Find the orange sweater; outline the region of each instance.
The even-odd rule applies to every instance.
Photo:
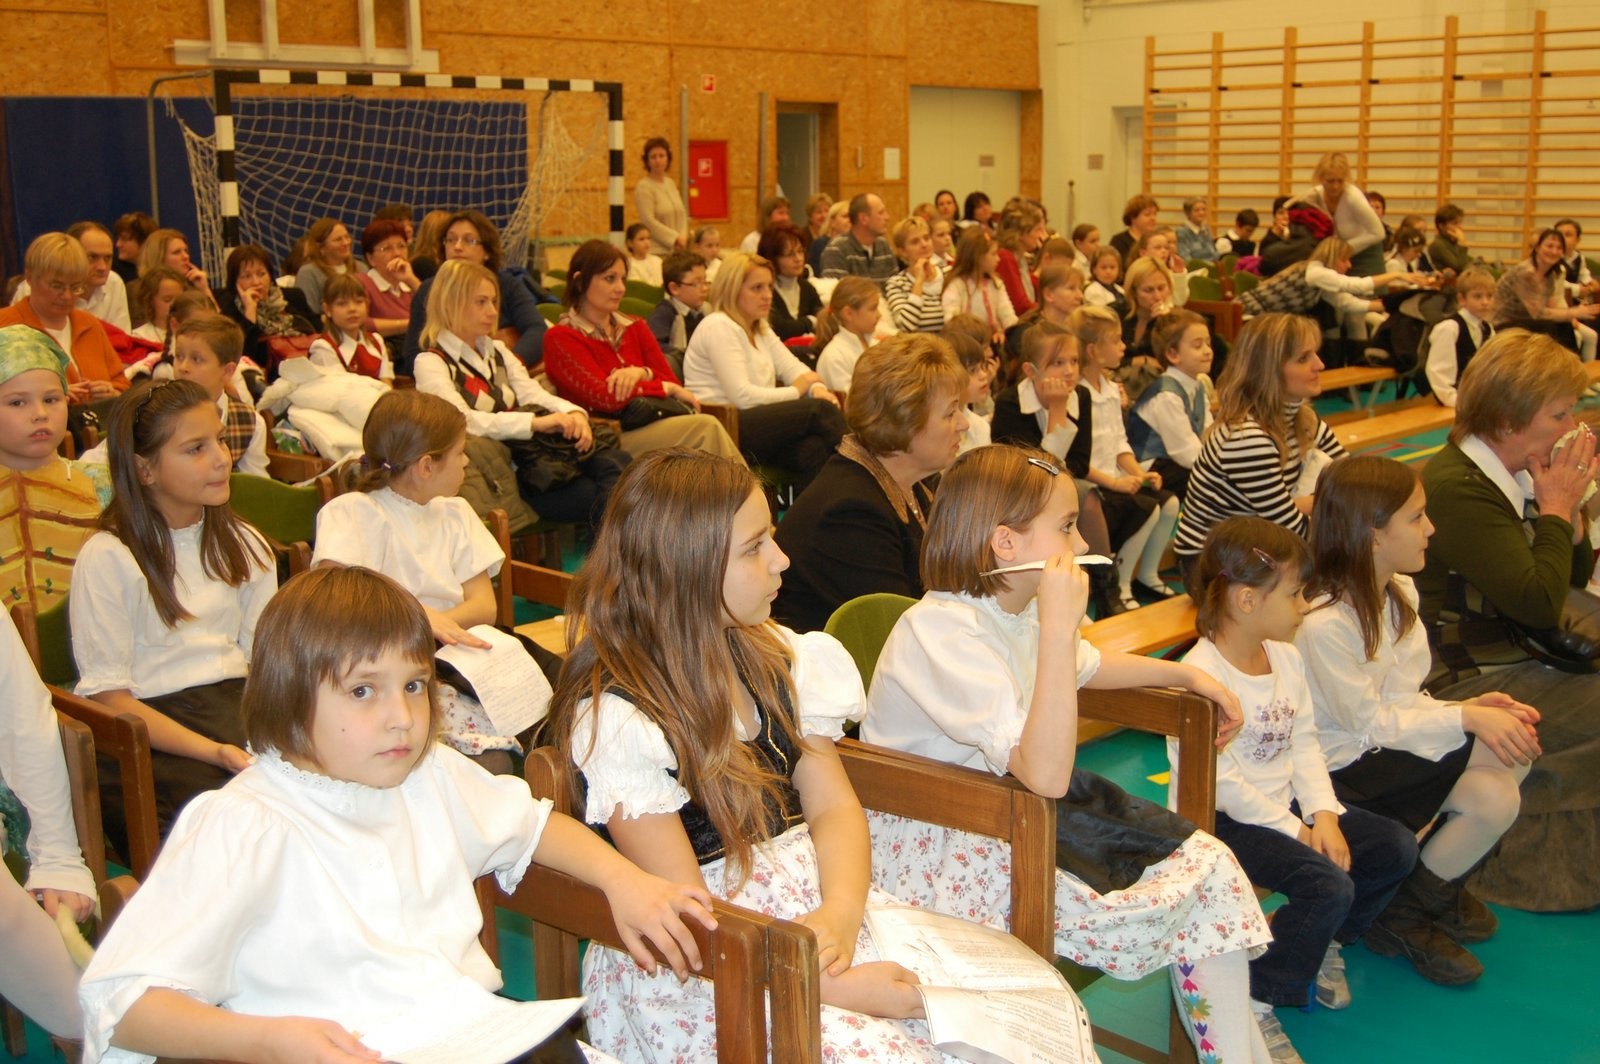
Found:
[[[72,343],[71,358],[76,368],[69,368],[68,383],[80,380],[109,381],[118,392],[126,391],[131,382],[124,374],[122,362],[97,318],[85,311],[74,308],[71,312]],[[45,333],[44,325],[32,308],[28,299],[0,310],[0,327],[21,323]]]

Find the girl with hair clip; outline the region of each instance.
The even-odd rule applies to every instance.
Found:
[[[1031,203],[1021,202],[1007,207],[1001,214],[996,238],[1000,248],[995,274],[1004,287],[1015,312],[1025,316],[1039,301],[1038,286],[1032,271],[1033,258],[1049,235],[1042,212]]]
[[[322,315],[325,331],[312,342],[308,356],[313,363],[323,368],[339,370],[391,382],[394,374],[387,347],[380,334],[363,328],[369,316],[367,290],[359,278],[350,274],[342,274],[330,280],[324,289]]]
[[[1275,1062],[1299,1064],[1300,1060],[1272,1009],[1280,1006],[1304,1007],[1314,1002],[1338,1010],[1351,1003],[1340,950],[1366,934],[1417,862],[1417,842],[1411,830],[1396,820],[1339,802],[1324,762],[1303,660],[1292,642],[1308,607],[1302,590],[1313,569],[1310,555],[1298,534],[1257,517],[1234,517],[1221,523],[1209,534],[1197,566],[1197,628],[1202,637],[1182,661],[1218,678],[1237,698],[1245,722],[1233,744],[1218,755],[1216,836],[1230,847],[1254,885],[1283,893],[1289,900],[1273,913],[1273,944],[1250,964],[1251,1006]],[[1168,739],[1172,795],[1177,793],[1177,749]]]
[[[862,922],[866,904],[894,901],[871,889],[866,820],[833,747],[847,720],[860,717],[863,689],[845,648],[824,633],[797,634],[769,619],[788,559],[774,542],[769,505],[754,475],[732,462],[684,449],[647,454],[626,473],[569,601],[571,649],[552,704],[550,737],[573,761],[588,823],[602,826],[620,852],[652,873],[774,917],[799,920],[817,932],[821,972],[822,1044],[828,1058],[926,1062],[943,1058],[928,1045],[913,973],[877,959]],[[706,1060],[715,1054],[711,985],[700,981],[679,983],[640,968],[620,953],[591,946],[584,959],[588,1030],[599,1048],[629,1061]]]
[[[495,997],[502,978],[478,942],[482,921],[474,881],[492,873],[505,891],[514,890],[532,861],[572,875],[605,891],[617,927],[637,963],[654,972],[658,963],[644,944],[653,943],[679,978],[702,966],[685,919],[714,928],[708,893],[644,874],[574,821],[531,797],[525,782],[491,776],[433,740],[438,726],[430,624],[415,599],[385,577],[360,567],[306,571],[287,584],[261,616],[258,656],[244,699],[244,729],[257,760],[225,787],[186,808],[145,883],[105,938],[85,974],[80,995],[86,1017],[86,1061],[145,1062],[160,1057],[256,1062],[403,1059],[504,1060],[465,1048],[482,1026],[515,1027],[535,1008]],[[519,1064],[565,1064],[586,1059],[579,1044],[560,1033],[516,1059]]]
[[[1433,528],[1426,514],[1426,496],[1416,471],[1391,459],[1360,456],[1337,461],[1320,479],[1310,528],[1314,571],[1307,590],[1313,605],[1296,641],[1306,663],[1323,755],[1340,801],[1395,820],[1425,837],[1417,867],[1365,937],[1369,948],[1388,956],[1403,953],[1426,979],[1449,986],[1473,980],[1483,967],[1462,945],[1486,941],[1498,927],[1495,915],[1463,887],[1465,878],[1518,817],[1521,782],[1540,753],[1537,710],[1498,690],[1459,701],[1435,699],[1421,688],[1432,665],[1411,574],[1421,570]]]
[[[748,458],[782,467],[793,475],[798,493],[804,490],[836,448],[846,429],[838,400],[819,375],[804,364],[777,337],[768,323],[773,297],[773,267],[768,260],[736,251],[726,259],[707,300],[713,311],[697,327],[683,358],[684,383],[703,401],[737,407],[740,447]]]
[[[1126,288],[1119,282],[1122,272],[1122,257],[1116,249],[1108,246],[1099,248],[1090,258],[1089,278],[1084,289],[1084,302],[1091,305],[1108,307],[1121,318],[1126,317],[1130,311]]]
[[[946,470],[928,525],[921,564],[926,595],[902,615],[885,644],[873,678],[862,739],[956,765],[1015,776],[1025,786],[1058,802],[1055,952],[1120,979],[1137,979],[1168,965],[1201,1060],[1264,1063],[1268,1055],[1248,1011],[1246,957],[1271,937],[1249,884],[1226,848],[1192,824],[1075,766],[1078,688],[1182,687],[1220,703],[1221,744],[1240,726],[1236,700],[1200,669],[1157,659],[1100,651],[1078,636],[1088,598],[1088,578],[1075,559],[1089,548],[1077,531],[1077,490],[1052,457],[1031,448],[989,446],[963,454]],[[875,812],[870,817],[876,883],[910,903],[1003,928],[1010,918],[1009,845]]]
[[[0,783],[11,792],[28,821],[26,849],[27,879],[19,884],[7,868],[0,878],[0,951],[6,962],[0,969],[0,995],[58,1039],[81,1040],[83,1025],[77,995],[80,973],[65,945],[57,920],[64,909],[75,923],[88,920],[98,904],[96,884],[82,857],[73,817],[71,786],[60,743],[57,717],[50,694],[38,676],[9,615],[0,621],[0,666],[7,679],[7,697],[0,711]],[[13,827],[0,816],[0,848]]]
[[[1321,392],[1320,330],[1311,319],[1289,314],[1266,314],[1245,323],[1218,384],[1218,415],[1205,435],[1188,484],[1174,544],[1186,586],[1192,586],[1193,568],[1207,536],[1218,523],[1232,516],[1259,516],[1302,536],[1308,527],[1317,476],[1334,459],[1345,457],[1345,450],[1309,401]]]
[[[871,346],[880,318],[880,289],[876,283],[865,277],[847,276],[838,281],[831,295],[828,309],[818,317],[813,345],[821,351],[817,361],[817,371],[829,389],[837,393],[846,393],[850,390],[852,374],[864,351]]]
[[[352,490],[326,503],[317,514],[314,565],[364,566],[386,575],[419,600],[437,643],[487,649],[490,645],[468,629],[496,621],[497,605],[492,580],[506,560],[497,543],[466,500],[458,496],[466,467],[466,416],[443,399],[414,389],[385,393],[373,406],[362,430],[364,472]],[[498,774],[513,770],[508,752],[522,753],[516,737],[498,734],[481,706],[469,692],[445,681],[439,688],[440,737],[451,746]]]
[[[944,277],[942,300],[946,321],[960,313],[971,314],[985,321],[991,330],[992,342],[997,348],[1004,343],[1005,332],[1018,322],[1018,315],[995,275],[999,260],[999,250],[983,225],[969,226],[956,245],[955,263]]]
[[[468,433],[501,441],[510,449],[521,495],[544,519],[595,525],[603,514],[606,496],[630,457],[618,447],[597,445],[584,408],[544,391],[510,349],[494,336],[499,323],[498,278],[488,267],[459,259],[444,263],[430,283],[426,326],[420,338],[424,348],[413,364],[417,389],[442,397],[465,414]],[[546,461],[550,451],[533,438],[544,434],[572,442],[570,456],[557,444],[557,462]]]
[[[249,763],[238,711],[258,617],[277,585],[272,553],[264,537],[229,510],[231,456],[221,441],[222,425],[216,401],[196,382],[172,379],[129,394],[113,405],[106,432],[114,494],[100,521],[102,530],[82,546],[75,568],[69,608],[73,651],[79,674],[76,693],[142,719],[149,729],[159,825],[164,833],[181,806],[197,793],[216,788]],[[122,835],[120,786],[114,762],[101,767],[103,803],[112,837]]]

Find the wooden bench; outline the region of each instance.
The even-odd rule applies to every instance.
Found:
[[[1400,400],[1393,400],[1368,407],[1356,407],[1331,413],[1323,416],[1325,422],[1334,427],[1378,416],[1423,406],[1434,407],[1439,406],[1433,396],[1423,395]]]
[[[1418,434],[1450,427],[1454,422],[1455,410],[1431,402],[1333,426],[1334,434],[1347,451],[1357,452]]]
[[[1354,407],[1371,409],[1374,405],[1382,383],[1396,379],[1397,373],[1389,367],[1364,366],[1348,366],[1324,371],[1321,375],[1321,383],[1324,394],[1338,390],[1346,390]],[[1364,386],[1369,389],[1364,400],[1360,391]]]

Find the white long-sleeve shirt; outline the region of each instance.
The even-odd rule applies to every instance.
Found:
[[[1327,604],[1326,597],[1314,604],[1295,639],[1306,663],[1321,748],[1330,772],[1347,766],[1367,753],[1381,748],[1403,750],[1435,762],[1466,741],[1460,704],[1440,701],[1422,690],[1422,683],[1432,667],[1423,622],[1417,620],[1403,637],[1397,637],[1392,610],[1384,608],[1379,645],[1372,660],[1367,659],[1354,609],[1342,602]],[[1395,576],[1400,594],[1416,609],[1419,597],[1410,576]]]
[[[946,322],[960,313],[972,314],[992,327],[1003,331],[1016,324],[1019,318],[1003,286],[992,277],[974,284],[963,278],[952,279],[944,289],[941,300]]]
[[[582,408],[545,390],[529,376],[521,360],[500,341],[485,337],[473,348],[451,332],[445,331],[438,337],[438,345],[447,355],[486,378],[494,377],[501,382],[502,401],[515,409],[498,412],[477,410],[468,405],[457,389],[445,360],[437,351],[422,351],[415,358],[413,370],[417,389],[442,397],[466,414],[468,434],[500,440],[530,438],[532,434],[532,415],[527,408],[539,407],[549,411],[585,414]],[[491,366],[491,354],[498,351],[503,369]]]
[[[1444,319],[1435,324],[1429,334],[1429,347],[1424,368],[1435,398],[1446,407],[1456,407],[1459,366],[1455,349],[1460,335],[1458,323],[1452,318]],[[1474,351],[1484,342],[1482,329],[1485,323],[1462,307],[1458,312],[1472,328]]]
[[[1349,276],[1341,273],[1322,263],[1309,261],[1306,268],[1306,281],[1324,293],[1324,299],[1343,313],[1364,312],[1370,309],[1369,302],[1374,296],[1374,284],[1370,278]]]
[[[1217,809],[1239,822],[1267,827],[1297,838],[1302,819],[1309,825],[1312,814],[1324,809],[1341,815],[1345,809],[1335,796],[1317,732],[1312,699],[1301,657],[1293,644],[1271,641],[1265,643],[1271,671],[1258,677],[1245,674],[1230,664],[1210,640],[1203,637],[1182,660],[1210,674],[1239,698],[1245,723],[1233,742],[1217,756]],[[1170,794],[1177,795],[1177,742],[1169,738],[1168,751],[1173,774]],[[1298,802],[1302,816],[1297,818],[1289,806],[1292,801]]]
[[[1202,436],[1213,420],[1208,402],[1202,401],[1203,418],[1201,432],[1196,434],[1182,400],[1174,393],[1163,390],[1153,394],[1138,407],[1138,414],[1160,438],[1169,458],[1186,469],[1192,469],[1202,450]],[[1174,379],[1191,399],[1203,387],[1199,381],[1169,365],[1164,374]]]
[[[1357,254],[1372,246],[1382,243],[1385,238],[1383,224],[1363,192],[1352,184],[1346,183],[1337,211],[1332,215],[1337,235],[1351,245],[1352,254]],[[1321,185],[1314,187],[1302,196],[1302,200],[1323,210],[1327,210]]]
[[[800,395],[790,384],[809,370],[763,322],[759,323],[754,343],[741,325],[724,312],[718,311],[707,316],[696,329],[683,358],[684,385],[703,402],[731,405],[741,410],[798,399]]]

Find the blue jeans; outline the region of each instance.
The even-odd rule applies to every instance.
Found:
[[[1338,821],[1352,857],[1349,873],[1301,842],[1273,828],[1241,823],[1218,811],[1215,835],[1231,848],[1253,885],[1283,893],[1289,901],[1274,912],[1271,925],[1274,938],[1265,953],[1250,964],[1251,997],[1274,1006],[1302,1006],[1308,1002],[1308,991],[1332,939],[1348,944],[1359,938],[1386,907],[1417,861],[1418,848],[1414,835],[1399,822],[1350,806]]]

